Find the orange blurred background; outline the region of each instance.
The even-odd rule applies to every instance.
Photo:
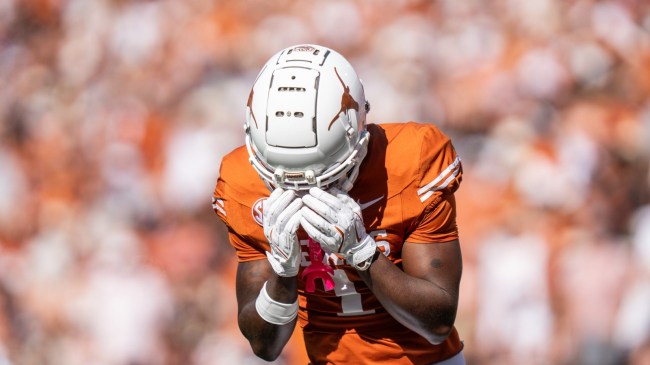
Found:
[[[260,66],[276,51],[295,43],[319,43],[336,49],[351,61],[364,83],[372,107],[368,122],[416,121],[436,124],[451,137],[464,163],[464,180],[457,197],[464,269],[457,326],[465,344],[467,364],[638,364],[650,364],[650,2],[639,0],[436,1],[414,0],[267,1],[189,0],[3,0],[0,5],[0,364],[39,365],[259,364],[237,328],[234,283],[235,256],[209,203],[222,155],[242,143],[246,98]],[[298,332],[276,364],[305,364]]]

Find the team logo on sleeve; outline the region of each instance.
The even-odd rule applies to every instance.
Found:
[[[263,226],[263,211],[264,201],[268,198],[264,197],[266,198],[261,198],[256,201],[253,205],[251,213],[254,220],[258,225]]]

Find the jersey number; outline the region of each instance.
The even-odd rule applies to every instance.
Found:
[[[342,311],[337,314],[340,316],[346,316],[365,315],[375,313],[375,310],[364,310],[362,304],[362,297],[356,290],[354,283],[350,280],[345,271],[341,269],[334,269],[333,279],[335,283],[335,295],[341,298],[341,307]],[[390,253],[390,246],[388,241],[377,240],[388,235],[385,230],[380,230],[368,233],[375,239],[377,245],[386,256]],[[324,258],[325,262],[332,262],[338,265],[344,264],[342,260],[335,256],[326,254]],[[308,252],[302,251],[302,261],[301,266],[309,266]],[[301,245],[308,246],[308,240],[301,240]]]

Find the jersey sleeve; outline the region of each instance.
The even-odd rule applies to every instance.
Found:
[[[456,222],[456,206],[454,193],[458,188],[462,179],[462,166],[460,158],[457,154],[450,139],[435,127],[423,127],[419,134],[422,139],[420,151],[419,168],[416,190],[416,196],[421,210],[415,214],[416,218],[411,222],[411,231],[407,238],[408,242],[418,243],[447,242],[458,238],[458,228]]]
[[[258,227],[254,227],[251,223],[251,208],[246,206],[236,199],[234,199],[237,193],[230,185],[228,181],[228,171],[226,171],[228,164],[224,161],[221,166],[219,176],[213,193],[212,202],[212,206],[214,211],[220,219],[224,222],[228,229],[228,235],[230,244],[235,249],[238,261],[243,262],[251,261],[261,259],[266,259],[264,243],[255,236],[259,236]]]
[[[458,229],[456,221],[456,208],[455,199],[453,194],[440,195],[440,198],[430,203],[423,212],[414,231],[408,236],[407,242],[418,243],[447,242],[458,238]]]
[[[266,256],[263,250],[258,249],[250,245],[244,238],[240,236],[234,231],[229,228],[229,236],[230,244],[235,248],[238,262],[245,262],[263,259],[266,259]]]

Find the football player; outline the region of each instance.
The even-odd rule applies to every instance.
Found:
[[[361,81],[348,61],[334,50],[318,45],[296,45],[279,51],[262,68],[251,90],[246,109],[245,144],[223,158],[213,198],[213,208],[229,229],[229,240],[236,250],[238,265],[236,280],[239,326],[256,355],[266,360],[273,360],[279,356],[298,322],[303,330],[306,350],[312,364],[463,364],[462,343],[454,326],[462,268],[454,194],[461,181],[462,166],[450,139],[433,125],[410,122],[387,124],[366,124],[369,108]]]

